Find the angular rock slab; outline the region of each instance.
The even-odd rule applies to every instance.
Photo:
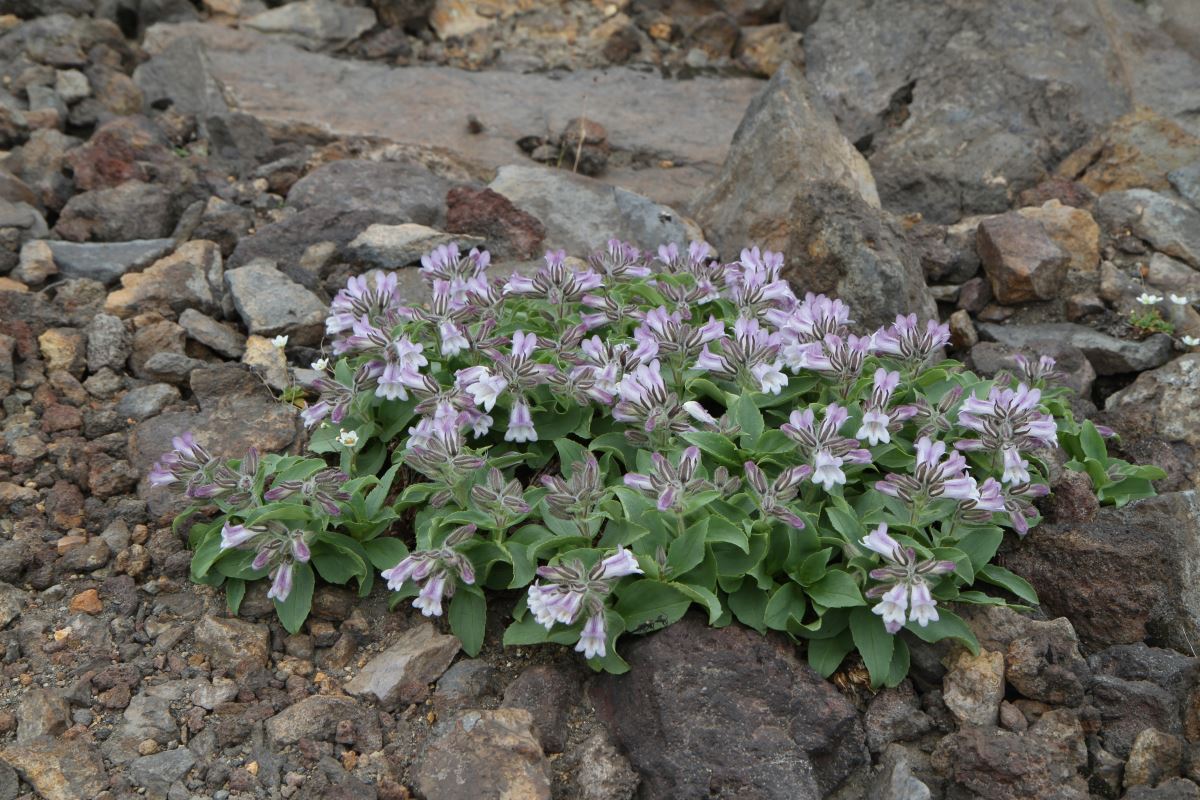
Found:
[[[0,758],[9,764],[46,800],[78,800],[85,797],[95,797],[108,788],[108,780],[100,753],[85,743],[61,740],[46,735],[25,744],[9,746],[0,752]]]
[[[319,341],[323,331],[327,308],[316,295],[278,270],[271,261],[255,261],[225,273],[225,283],[233,304],[250,334],[271,337],[282,334],[289,336],[290,344],[311,345]]]
[[[289,707],[264,722],[268,744],[274,749],[297,743],[302,737],[331,742],[338,733],[339,727],[353,730],[354,741],[365,754],[382,748],[382,737],[377,714],[351,698],[322,695],[313,695]]]
[[[997,301],[1003,304],[1010,304],[1054,298],[1061,287],[1070,259],[1069,253],[1052,240],[1039,222],[1017,213],[1010,213],[987,218],[977,227],[976,246]]]
[[[60,274],[70,277],[96,280],[106,285],[112,285],[125,273],[138,270],[167,255],[175,245],[173,239],[152,239],[121,242],[78,243],[63,241],[47,241]]]
[[[696,217],[725,260],[734,259],[743,247],[758,246],[775,250],[782,249],[789,235],[791,206],[800,183],[822,182],[840,185],[878,209],[879,197],[866,159],[845,139],[828,109],[797,67],[785,64],[750,105],[735,132],[721,173],[697,201]]]
[[[703,237],[700,228],[673,209],[655,202],[641,195],[563,170],[537,166],[502,166],[488,188],[509,199],[516,207],[541,221],[546,230],[545,249],[565,249],[569,255],[583,257],[603,248],[608,240],[615,237],[652,251],[662,244],[674,242],[682,244]]]
[[[1046,712],[1027,732],[1019,733],[982,726],[966,726],[942,739],[932,754],[933,767],[952,784],[989,800],[1024,800],[1035,797],[1047,800],[1088,800],[1087,784],[1080,773],[1087,763],[1087,751],[1079,721],[1071,711],[1057,709]]]
[[[982,338],[1015,348],[1024,348],[1043,341],[1049,341],[1070,345],[1083,351],[1098,375],[1110,375],[1142,371],[1161,366],[1171,357],[1171,340],[1165,335],[1157,334],[1140,341],[1119,339],[1086,326],[1073,323],[1050,323],[1018,326],[983,323],[978,326]]]
[[[856,767],[868,761],[864,731],[854,708],[830,685],[797,657],[792,644],[737,626],[710,629],[699,616],[689,615],[676,624],[631,644],[625,656],[632,669],[622,676],[602,675],[592,691],[597,710],[642,778],[644,797],[746,796],[773,800],[818,800],[836,789]]]
[[[1133,384],[1109,397],[1105,406],[1114,423],[1130,438],[1154,437],[1167,442],[1176,448],[1185,448],[1194,453],[1200,452],[1200,405],[1196,402],[1200,394],[1200,353],[1192,353],[1180,357],[1157,369],[1141,374]],[[1196,467],[1194,457],[1191,461],[1193,468],[1185,476],[1196,489],[1200,489],[1200,467]]]
[[[168,412],[139,423],[130,434],[129,445],[130,461],[143,476],[161,455],[171,449],[171,439],[184,431],[190,431],[218,458],[241,458],[250,446],[256,446],[260,453],[277,452],[291,445],[296,436],[296,413],[294,407],[276,400],[257,377],[250,372],[234,365],[222,365],[197,369],[190,374],[190,385],[200,404],[200,412]],[[169,487],[152,488],[144,480],[138,492],[148,502],[152,515],[175,513],[187,506],[185,500]]]
[[[829,294],[846,302],[859,329],[865,331],[893,323],[897,315],[916,313],[921,320],[937,319],[936,304],[925,282],[919,256],[908,242],[900,225],[891,215],[872,206],[850,189],[835,183],[805,183],[796,193],[788,215],[790,234],[784,245],[785,264],[783,274],[801,296],[808,292]]]
[[[394,644],[372,659],[344,688],[351,695],[371,697],[386,707],[423,701],[429,694],[429,686],[442,675],[461,647],[461,643],[456,636],[439,634],[427,621],[405,632]]]
[[[1166,33],[1156,28],[1139,5],[1070,0],[1052,4],[1031,0],[988,3],[915,0],[881,3],[870,0],[846,0],[825,5],[818,21],[804,33],[807,75],[828,102],[848,138],[867,151],[884,206],[901,213],[920,212],[931,221],[949,224],[968,214],[1003,212],[1017,192],[1040,181],[1059,161],[1136,104],[1147,106],[1197,133],[1194,110],[1200,103],[1197,62],[1177,48]]]
[[[580,103],[586,98],[586,115],[603,123],[614,146],[658,163],[671,160],[672,168],[611,168],[603,180],[683,210],[693,194],[720,168],[731,137],[748,103],[763,84],[759,79],[700,76],[680,81],[621,67],[563,73],[472,72],[433,66],[394,67],[309,53],[246,30],[237,31],[215,24],[154,25],[147,35],[147,50],[157,53],[179,37],[196,36],[205,42],[213,77],[236,98],[239,109],[271,123],[312,125],[338,135],[379,137],[403,143],[427,145],[461,154],[488,170],[527,159],[514,143],[523,136],[562,130],[568,121],[580,115]],[[484,123],[483,133],[471,134],[464,123],[470,113]],[[404,113],[381,113],[381,109],[402,109]]]
[[[429,743],[415,771],[415,784],[423,796],[440,800],[549,800],[551,767],[533,731],[532,717],[524,709],[465,710],[447,722]]]
[[[1082,642],[1094,647],[1143,641],[1187,651],[1187,642],[1200,639],[1200,589],[1193,577],[1200,571],[1200,501],[1194,491],[1168,493],[1117,508],[1103,507],[1092,517],[1043,523],[1032,530],[1019,547],[1001,557],[1003,565],[1026,578],[1037,589],[1043,610],[1050,614],[1064,616],[1073,624]]]
[[[1098,220],[1114,233],[1127,231],[1148,242],[1159,252],[1186,262],[1195,269],[1200,269],[1200,212],[1189,204],[1166,195],[1144,189],[1131,189],[1103,195],[1098,201],[1097,214]]]
[[[472,236],[446,233],[413,222],[396,225],[373,224],[349,243],[349,254],[356,261],[366,266],[390,270],[418,263],[423,256],[437,247],[450,244],[457,244],[461,252],[465,253],[474,247],[485,247],[484,239]]]

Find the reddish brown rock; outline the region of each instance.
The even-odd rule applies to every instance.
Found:
[[[1141,108],[1118,119],[1107,129],[1066,158],[1057,169],[1058,176],[1077,179],[1086,188],[1098,194],[1136,188],[1164,190],[1169,188],[1167,173],[1200,159],[1200,139],[1186,131],[1176,123],[1148,109]]]
[[[97,590],[93,588],[83,591],[71,598],[69,605],[69,611],[72,613],[85,613],[91,615],[99,614],[103,609],[103,604],[100,598]]]
[[[62,404],[56,403],[47,407],[43,412],[41,420],[42,430],[47,433],[52,433],[81,428],[83,424],[82,412],[77,408]]]
[[[532,716],[523,709],[482,710],[462,711],[442,733],[430,742],[415,773],[415,782],[422,795],[450,800],[499,800],[518,797],[527,800],[549,800],[551,768],[534,733]]]
[[[1069,254],[1056,244],[1037,220],[1026,218],[1017,213],[1010,213],[984,219],[979,225],[976,235],[977,248],[997,301],[1002,304],[1008,304],[1050,299],[1056,296],[1064,277],[1070,258]]]
[[[985,726],[966,726],[941,740],[930,757],[933,768],[951,784],[988,800],[1024,800],[1035,797],[1057,800],[1088,800],[1087,785],[1080,773],[1087,763],[1087,751],[1079,721],[1067,709],[1046,712],[1028,731],[1020,734]]]
[[[1040,206],[1050,200],[1056,200],[1064,205],[1079,208],[1090,208],[1096,200],[1095,193],[1083,185],[1075,181],[1059,177],[1050,177],[1035,186],[1018,193],[1018,205],[1022,207],[1033,206]]]
[[[65,159],[73,171],[76,185],[81,191],[115,187],[130,179],[149,183],[156,181],[171,185],[179,181],[182,161],[169,150],[160,131],[142,117],[120,117],[103,124],[84,145],[68,153]]]
[[[546,234],[545,228],[536,217],[518,208],[506,197],[488,188],[477,189],[469,186],[456,186],[447,192],[447,232],[475,235],[485,238],[491,251],[499,257],[533,258],[537,255]]]

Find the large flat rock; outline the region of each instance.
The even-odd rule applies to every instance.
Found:
[[[268,122],[304,124],[338,135],[376,136],[403,143],[443,147],[487,169],[528,160],[515,143],[522,136],[556,133],[581,113],[603,124],[614,149],[636,153],[647,168],[611,167],[602,179],[682,210],[700,187],[720,169],[733,134],[749,102],[764,83],[758,79],[699,77],[687,80],[666,79],[657,73],[624,68],[563,73],[471,72],[436,66],[396,67],[337,59],[297,48],[253,32],[204,23],[158,24],[147,35],[146,47],[158,52],[180,37],[194,36],[204,40],[213,73],[240,110]],[[466,126],[470,114],[484,125],[482,133],[471,134]],[[656,166],[665,159],[675,164],[670,169]]]

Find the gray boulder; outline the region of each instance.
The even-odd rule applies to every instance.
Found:
[[[115,284],[124,273],[139,270],[168,254],[174,246],[174,241],[169,238],[118,242],[96,242],[80,243],[65,241],[48,241],[49,245],[59,272],[67,277],[88,278],[109,285]]]
[[[332,162],[317,168],[294,184],[287,196],[288,204],[301,210],[320,207],[346,211],[369,211],[424,225],[444,228],[446,212],[446,194],[452,182],[418,165],[402,162],[381,162],[347,159]]]
[[[320,341],[328,308],[316,295],[278,270],[272,262],[259,260],[225,273],[225,283],[234,306],[250,334],[271,337],[278,335],[288,335],[290,344],[314,344]]]
[[[787,216],[791,232],[784,248],[785,263],[784,274],[801,294],[809,291],[829,294],[840,298],[850,305],[853,318],[862,329],[871,329],[893,322],[897,314],[916,313],[920,319],[937,319],[936,304],[925,283],[919,255],[907,240],[899,223],[889,214],[871,206],[856,193],[839,184],[815,183],[801,186]]]
[[[514,206],[540,220],[546,231],[544,246],[548,249],[565,249],[570,255],[584,256],[603,247],[609,239],[616,237],[652,251],[662,244],[673,242],[682,243],[703,237],[699,228],[672,208],[656,203],[640,195],[562,170],[543,167],[510,165],[501,167],[489,188],[508,199]]]
[[[1073,323],[1053,323],[1026,325],[1001,325],[990,323],[980,323],[977,328],[984,339],[1017,349],[1033,346],[1039,342],[1052,341],[1078,348],[1086,355],[1097,375],[1112,375],[1148,370],[1166,363],[1171,354],[1171,340],[1167,335],[1157,334],[1140,341],[1119,339],[1086,326]]]
[[[1194,111],[1200,99],[1196,62],[1184,53],[1133,4],[1096,4],[1086,0],[1071,0],[1050,4],[1035,0],[945,3],[940,0],[848,0],[826,4],[818,20],[805,32],[806,73],[830,107],[847,137],[867,154],[885,207],[900,213],[920,212],[930,221],[949,224],[970,213],[995,213],[1007,210],[1013,195],[1035,184],[1063,158],[1138,102],[1186,126],[1195,124]],[[1113,77],[1119,63],[1121,79]]]
[[[869,165],[842,134],[833,117],[798,68],[785,63],[750,105],[735,133],[721,173],[696,203],[696,218],[723,258],[732,260],[743,247],[754,245],[779,251],[794,228],[790,212],[801,185],[810,181],[840,185],[872,207],[879,207],[879,199]]]

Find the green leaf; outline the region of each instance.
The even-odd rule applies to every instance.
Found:
[[[847,629],[833,637],[809,640],[807,647],[807,655],[810,666],[824,678],[827,678],[835,672],[849,653],[854,649],[854,643],[851,632]]]
[[[486,617],[486,600],[484,594],[478,587],[469,585],[459,585],[450,603],[448,614],[448,618],[451,629],[461,642],[463,651],[473,658],[479,653],[484,640]]]
[[[765,427],[763,418],[751,395],[743,394],[737,398],[729,408],[731,418],[739,427],[747,443],[753,443],[761,436]]]
[[[552,441],[565,437],[577,429],[584,417],[584,411],[579,405],[573,405],[563,412],[553,408],[533,413],[533,423],[538,432],[539,439],[543,441]]]
[[[1102,463],[1108,461],[1107,448],[1103,438],[1094,424],[1089,420],[1085,420],[1080,427],[1079,437],[1079,443],[1085,455]]]
[[[884,683],[887,687],[894,688],[900,684],[908,674],[910,667],[910,653],[907,643],[899,637],[894,637],[894,649],[889,674]]]
[[[315,580],[312,568],[306,563],[295,563],[293,569],[293,582],[291,591],[285,601],[273,600],[276,610],[281,623],[288,632],[293,634],[298,632],[309,614],[315,585]]]
[[[362,563],[348,554],[330,546],[314,545],[312,563],[316,570],[325,581],[339,585],[344,585],[355,577],[361,577],[363,567]]]
[[[1004,588],[1021,599],[1033,605],[1037,605],[1039,601],[1036,591],[1028,581],[1005,568],[990,564],[981,568],[977,574],[980,579],[988,583]]]
[[[746,552],[742,552],[722,543],[713,544],[713,552],[717,559],[718,574],[724,576],[741,576],[753,571],[763,559],[766,554],[769,544],[769,537],[764,533],[759,532],[749,537],[749,547]],[[710,521],[710,535],[712,526]]]
[[[549,642],[566,645],[577,641],[582,626],[578,624],[570,627],[556,626],[550,630],[538,623],[532,615],[526,615],[524,618],[509,625],[504,634],[502,642],[506,646],[515,646],[537,644]]]
[[[577,463],[583,461],[586,451],[583,446],[569,439],[563,438],[554,439],[554,445],[558,453],[560,462],[562,475],[568,480],[571,476],[573,466]]]
[[[728,605],[733,614],[742,623],[762,633],[766,632],[765,613],[768,601],[768,593],[758,588],[754,580],[745,580],[737,591],[728,594]]]
[[[806,557],[793,577],[804,586],[810,586],[826,574],[826,568],[830,558],[834,552],[832,546],[818,551]]]
[[[654,631],[672,624],[682,617],[691,603],[691,599],[669,584],[645,579],[634,581],[618,590],[618,601],[614,608],[624,618],[626,630],[636,634]]]
[[[789,621],[794,619],[797,623],[802,621],[807,607],[807,601],[803,589],[798,585],[789,581],[776,588],[767,603],[764,612],[764,622],[767,627],[786,632],[789,628]]]
[[[627,469],[632,469],[636,461],[636,449],[621,432],[610,432],[594,438],[589,446],[591,450],[603,453],[613,453]]]
[[[681,434],[681,438],[689,443],[697,446],[703,452],[727,467],[741,467],[742,463],[738,459],[738,451],[734,444],[724,435],[710,431],[692,431]]]
[[[683,535],[671,542],[668,551],[667,565],[670,569],[672,577],[684,575],[700,563],[705,558],[708,523],[708,518],[703,518],[686,530]]]
[[[734,546],[744,554],[750,555],[750,543],[744,529],[735,525],[724,517],[716,514],[709,514],[708,518],[707,541],[711,543],[724,543]]]
[[[226,590],[227,606],[231,614],[237,615],[246,590],[246,582],[239,579],[230,578],[226,580],[225,586]]]
[[[840,570],[833,570],[807,588],[808,595],[814,602],[828,608],[865,606],[865,601],[859,587],[850,575]]]
[[[968,533],[960,538],[956,544],[957,548],[966,553],[976,573],[991,561],[1003,540],[1003,531],[999,526],[971,527]]]
[[[373,539],[362,543],[362,547],[366,552],[371,563],[377,570],[386,570],[395,566],[408,555],[408,548],[400,539],[391,537]]]
[[[872,686],[876,687],[884,684],[890,674],[895,641],[894,636],[886,631],[881,618],[866,607],[851,610],[849,623],[854,644],[862,657],[870,675]]]
[[[371,520],[379,514],[388,495],[395,477],[402,465],[397,463],[385,473],[378,484],[367,496],[365,501],[366,517]]]
[[[848,507],[842,508],[835,505],[830,505],[824,508],[833,528],[847,541],[857,543],[865,534],[864,527],[856,515],[851,512]],[[845,500],[841,500],[841,504],[845,504]]]
[[[963,620],[948,609],[938,608],[939,620],[930,623],[926,626],[922,627],[915,623],[908,623],[905,628],[924,641],[932,643],[948,638],[956,639],[965,645],[974,655],[978,655],[979,649],[978,641],[973,633]]]
[[[714,625],[723,613],[723,608],[717,596],[710,590],[694,584],[679,582],[672,582],[668,584],[689,597],[695,602],[704,606],[707,611],[710,625]]]
[[[191,574],[193,579],[204,577],[212,566],[225,552],[221,547],[221,538],[218,529],[210,532],[201,544],[194,551],[191,562]]]

